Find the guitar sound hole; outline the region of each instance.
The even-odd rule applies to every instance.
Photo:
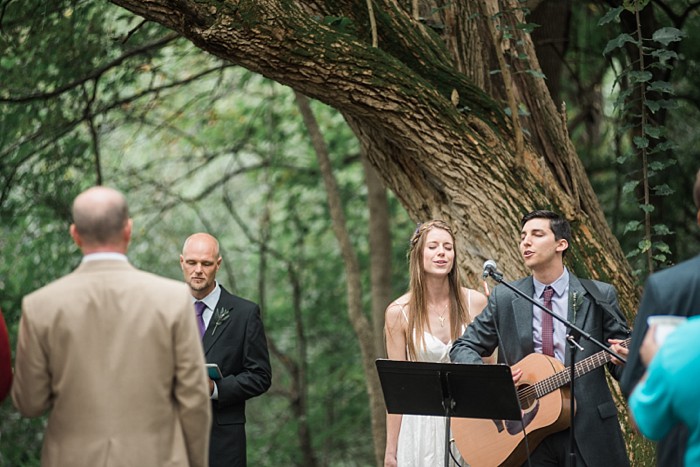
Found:
[[[517,391],[519,398],[521,409],[525,412],[531,410],[537,400],[537,398],[533,387],[529,384],[525,384],[517,386]]]

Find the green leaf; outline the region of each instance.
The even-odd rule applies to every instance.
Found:
[[[619,93],[619,97],[623,99],[625,99],[633,94],[633,89],[631,88],[627,88],[625,89]]]
[[[626,258],[634,258],[634,257],[639,255],[640,254],[640,250],[636,249],[634,249],[632,250],[626,254]]]
[[[661,106],[657,101],[651,100],[647,100],[645,104],[646,104],[646,106],[652,113],[656,113],[661,107]]]
[[[653,81],[648,85],[647,90],[652,91],[664,93],[674,94],[674,91],[672,87],[671,83],[664,81]]]
[[[598,26],[604,25],[614,21],[619,23],[620,19],[619,18],[620,14],[625,10],[621,7],[617,7],[609,10],[598,22]]]
[[[636,44],[637,42],[631,35],[627,34],[622,34],[608,42],[603,52],[603,56],[608,54],[615,49],[623,47],[625,44],[630,42]]]
[[[322,19],[322,23],[340,32],[345,32],[353,23],[352,19],[347,17],[333,16],[326,16]]]
[[[527,71],[526,69],[526,73],[530,74],[535,77],[538,78],[546,79],[546,77],[543,73],[532,69],[528,69]]]
[[[668,167],[672,165],[675,165],[676,161],[672,159],[668,159],[668,160],[661,162],[663,161],[653,161],[648,164],[649,169],[654,171],[657,172],[661,171]]]
[[[662,241],[658,241],[653,244],[653,248],[658,251],[661,252],[670,254],[671,252],[670,247],[666,243]]]
[[[668,235],[672,234],[672,231],[664,224],[657,224],[652,226],[653,229],[655,234],[660,235]]]
[[[662,44],[667,47],[671,42],[676,42],[681,40],[686,34],[682,31],[678,29],[671,27],[666,27],[655,31],[652,37],[653,40]]]
[[[623,232],[623,235],[628,233],[629,232],[635,232],[639,230],[642,226],[642,223],[639,221],[631,221],[626,224],[626,225]]]
[[[659,106],[666,109],[671,110],[678,109],[679,105],[678,101],[675,100],[661,99],[657,101],[659,105]]]
[[[540,25],[533,23],[519,23],[516,25],[516,29],[520,29],[529,34],[535,29],[540,27]]]
[[[674,191],[670,186],[666,184],[662,184],[654,187],[653,188],[654,193],[659,196],[667,196],[674,193]]]
[[[650,0],[623,0],[623,8],[633,13],[640,11],[646,7]]]
[[[648,147],[649,145],[649,141],[646,137],[640,136],[635,136],[633,139],[634,145],[639,149],[643,149]]]
[[[642,211],[648,214],[653,212],[655,209],[653,205],[647,204],[640,204],[639,207]]]
[[[663,128],[649,125],[645,125],[644,130],[645,134],[652,138],[656,139],[660,138],[663,134],[664,133]]]
[[[648,71],[633,71],[628,74],[629,79],[631,83],[639,83],[646,82],[650,81],[653,77],[652,73]]]
[[[640,181],[636,180],[633,180],[628,182],[623,185],[622,189],[622,193],[624,194],[628,194],[633,192],[638,185],[639,185]]]
[[[674,51],[663,49],[657,49],[650,53],[653,57],[657,58],[660,62],[664,62],[679,59],[678,54]]]
[[[664,141],[664,142],[658,145],[657,144],[657,149],[661,151],[665,151],[677,149],[678,145],[674,142],[670,141]],[[673,165],[677,162],[676,161],[672,159],[670,159],[665,162],[667,166]]]
[[[644,239],[638,243],[638,250],[642,253],[646,252],[647,251],[651,248],[651,241],[647,239]]]

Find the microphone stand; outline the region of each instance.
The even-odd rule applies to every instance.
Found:
[[[576,341],[576,336],[575,331],[566,336],[569,343],[570,355],[570,404],[571,424],[569,437],[570,449],[569,453],[570,467],[576,467],[575,442],[575,394],[574,387],[575,389],[574,381],[576,376],[575,365],[575,353],[577,348],[582,351],[585,350]]]
[[[582,336],[606,352],[626,364],[626,359],[619,355],[607,346],[596,339],[586,332],[567,320],[561,317],[518,289],[503,280],[503,274],[491,267],[484,268],[484,279],[489,276],[495,280],[542,310],[565,325],[569,330],[569,334],[566,339],[569,341],[570,355],[570,410],[571,416],[570,439],[570,466],[575,467],[576,462],[574,442],[575,416],[574,382],[576,373],[575,364],[575,352],[576,348],[584,350],[576,341],[578,337]]]

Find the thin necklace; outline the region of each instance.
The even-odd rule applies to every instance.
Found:
[[[444,327],[445,321],[445,314],[447,311],[449,305],[449,301],[448,304],[445,305],[441,314],[436,314],[440,322],[441,327]]]

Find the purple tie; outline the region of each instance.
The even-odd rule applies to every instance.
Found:
[[[203,337],[205,330],[205,326],[203,318],[203,313],[206,308],[206,304],[201,301],[195,301],[195,308],[197,319],[199,329],[200,337]]]
[[[553,319],[551,315],[543,311],[542,314],[542,353],[554,357],[553,340]],[[546,286],[543,294],[544,306],[551,311],[552,309],[552,298],[554,291],[551,286]]]

